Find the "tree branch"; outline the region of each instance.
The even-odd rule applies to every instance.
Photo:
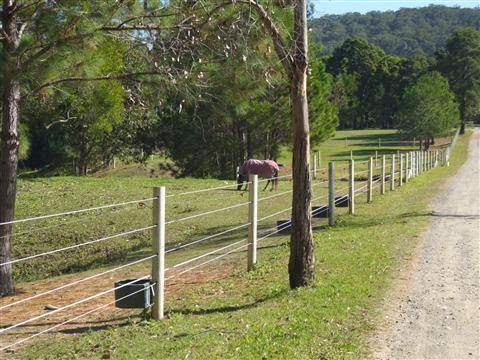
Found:
[[[163,75],[163,73],[156,71],[147,71],[143,72],[129,73],[113,75],[109,75],[94,77],[68,77],[51,80],[42,84],[30,91],[29,95],[35,94],[39,92],[43,89],[57,84],[69,82],[85,82],[92,81],[115,80],[130,80],[135,77],[149,75]]]

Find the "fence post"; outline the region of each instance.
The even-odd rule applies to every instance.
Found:
[[[392,192],[395,188],[395,154],[392,154],[391,163],[391,176],[390,189]]]
[[[350,160],[349,169],[349,214],[353,215],[355,212],[355,179],[354,160],[352,159]]]
[[[381,139],[379,136],[378,141],[378,148],[382,147],[381,146]]]
[[[375,167],[379,166],[378,165],[378,152],[376,149],[375,154]]]
[[[350,160],[353,160],[353,150],[351,150],[350,153]]]
[[[450,160],[450,147],[447,147],[446,152],[446,166],[449,167],[450,165],[449,158]]]
[[[368,178],[367,197],[367,202],[370,203],[373,201],[373,158],[371,157],[369,158],[368,169]]]
[[[330,161],[332,162],[329,162],[328,176],[329,190],[329,198],[328,196],[329,202],[328,212],[329,216],[329,225],[332,226],[335,224],[335,191],[334,187],[335,183],[334,166],[334,162]]]
[[[153,187],[153,194],[155,198],[153,202],[153,224],[156,225],[153,229],[152,243],[153,251],[157,256],[152,259],[152,279],[154,296],[152,310],[152,318],[156,320],[162,319],[164,316],[164,291],[165,279],[164,275],[165,271],[165,197],[166,189],[163,187]]]
[[[404,162],[404,154],[400,154],[400,160],[399,177],[399,186],[401,187],[403,184],[403,180]]]
[[[381,195],[383,195],[385,194],[385,190],[386,170],[386,162],[385,155],[382,155],[382,166],[381,183]]]
[[[409,152],[406,152],[405,155],[405,183],[407,183],[409,179],[409,163],[410,165],[409,156]]]
[[[253,270],[257,260],[257,235],[258,193],[258,175],[251,174],[249,178],[249,213],[248,217],[249,222],[248,233],[248,253],[247,270],[249,271]]]

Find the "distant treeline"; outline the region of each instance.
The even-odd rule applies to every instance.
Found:
[[[313,31],[313,41],[323,44],[324,54],[330,54],[347,39],[353,36],[361,37],[373,44],[379,46],[386,52],[390,54],[408,57],[415,55],[422,55],[433,56],[437,49],[445,46],[448,38],[452,32],[461,27],[469,27],[480,30],[480,7],[474,8],[462,8],[432,5],[422,8],[403,8],[397,11],[379,12],[375,11],[364,14],[356,13],[350,13],[343,15],[328,15],[312,20],[309,24]],[[316,9],[321,12],[321,7]]]

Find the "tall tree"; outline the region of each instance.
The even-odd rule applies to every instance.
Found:
[[[456,103],[454,94],[450,91],[447,79],[437,72],[423,75],[418,79],[416,83],[406,88],[405,92],[402,98],[400,109],[396,116],[399,129],[409,138],[418,138],[426,149],[435,137],[449,135],[454,127],[460,123],[459,111]]]
[[[480,114],[480,31],[472,29],[461,29],[454,32],[448,41],[445,50],[437,53],[438,63],[438,67],[441,72],[446,75],[449,80],[451,88],[455,92],[461,115],[461,133],[463,134],[465,130],[465,123],[472,120]]]

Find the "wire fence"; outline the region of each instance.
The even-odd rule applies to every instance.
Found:
[[[58,308],[3,326],[0,330],[0,334],[5,334],[17,329],[29,326],[44,318],[60,313],[65,313],[69,310],[127,287],[141,280],[149,280],[148,291],[157,289],[160,285],[162,294],[164,283],[206,265],[247,249],[249,262],[256,261],[257,244],[276,234],[283,233],[295,226],[291,216],[266,229],[256,230],[258,224],[292,211],[292,206],[258,217],[257,204],[271,203],[292,193],[293,189],[258,198],[258,183],[269,179],[258,180],[255,176],[249,183],[249,201],[207,210],[197,214],[166,221],[164,212],[162,221],[156,221],[166,199],[220,190],[237,186],[237,184],[188,191],[167,196],[163,195],[131,201],[27,218],[5,222],[0,225],[9,225],[56,218],[116,208],[151,201],[154,224],[91,240],[2,262],[0,266],[6,266],[76,249],[113,239],[126,237],[151,230],[153,234],[154,253],[112,268],[68,282],[44,291],[40,291],[0,306],[0,311],[29,303],[36,299],[47,296],[126,269],[151,261],[156,264],[161,264],[162,282],[150,275],[146,275],[78,299]],[[398,168],[394,156],[387,173],[387,165],[383,160],[381,165],[373,166],[372,160],[365,162],[368,166],[368,170],[350,171],[348,176],[338,175],[327,188],[316,187],[330,182],[326,180],[313,181],[311,189],[319,192],[310,197],[311,203],[323,199],[326,204],[330,198],[330,205],[319,206],[310,212],[314,218],[318,213],[328,210],[328,217],[333,216],[334,210],[341,203],[355,201],[349,195],[370,192],[390,178],[392,182],[397,182],[400,187],[403,179],[414,177],[439,165],[444,165],[448,163],[449,150],[436,150],[430,153],[408,152],[398,160]],[[160,235],[164,241],[165,226],[187,221],[210,215],[229,212],[235,209],[248,206],[248,220],[238,225],[231,226],[191,241],[176,244],[165,250],[165,244],[156,248],[155,243]],[[85,311],[31,335],[8,344],[0,344],[0,351],[10,349],[26,343],[34,338],[94,313],[146,290],[142,289],[130,292],[125,296]],[[235,233],[248,229],[247,236],[243,235],[228,244],[219,246],[214,244],[199,254],[182,259],[167,268],[161,260],[166,255],[225,236],[232,237]],[[368,177],[367,181],[358,181],[356,177],[367,172]],[[338,182],[348,180],[349,186],[338,188]],[[157,304],[160,294],[154,295],[154,305]],[[277,177],[278,179],[292,177],[290,174]],[[357,163],[352,160],[351,166]],[[322,193],[325,189],[329,194]],[[345,171],[351,169],[346,166]],[[329,172],[329,176],[336,176]]]

